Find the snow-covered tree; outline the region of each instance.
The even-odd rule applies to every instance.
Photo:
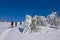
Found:
[[[51,12],[53,13],[47,16],[48,20],[48,21],[51,25],[55,25],[56,27],[58,19],[57,12]]]
[[[30,32],[37,32],[41,30],[41,27],[46,26],[50,27],[51,26],[52,27],[53,26],[57,27],[56,28],[60,26],[60,17],[57,16],[57,12],[51,12],[53,13],[47,16],[48,17],[42,16],[38,16],[36,15],[33,17],[29,15],[26,15],[26,19],[24,23],[25,31],[25,32],[29,31]]]

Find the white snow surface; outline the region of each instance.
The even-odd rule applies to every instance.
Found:
[[[10,22],[0,22],[0,36],[5,30],[9,29],[10,25]]]
[[[43,27],[41,33],[37,32],[39,33],[23,33],[19,32],[18,28],[15,27],[15,28],[6,29],[0,36],[0,40],[60,40],[60,29],[55,29],[47,27]]]
[[[41,34],[43,33],[20,33],[17,28],[13,28],[15,29],[9,29],[7,30],[1,35],[0,40],[60,40],[60,29],[57,30],[53,32],[47,33]]]

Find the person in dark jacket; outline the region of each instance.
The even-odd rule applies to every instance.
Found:
[[[17,27],[17,22],[15,22],[15,27]]]
[[[13,26],[14,24],[14,22],[12,20],[11,24],[11,28],[15,26]]]
[[[20,22],[20,25],[22,25],[22,22]]]

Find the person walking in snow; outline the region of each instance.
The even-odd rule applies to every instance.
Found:
[[[22,22],[20,22],[20,25],[22,25]]]
[[[15,27],[17,27],[17,22],[15,22]]]
[[[15,27],[14,26],[13,27],[14,23],[12,20],[11,24],[11,28]]]

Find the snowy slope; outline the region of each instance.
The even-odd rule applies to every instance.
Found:
[[[13,28],[15,29],[10,29],[5,31],[1,36],[0,40],[60,40],[60,29],[57,30],[53,32],[43,34],[41,33],[20,33],[17,28]]]
[[[9,29],[10,25],[11,27],[10,22],[0,22],[0,36],[5,30]]]
[[[5,30],[10,29],[11,26],[11,22],[0,22],[0,36]],[[20,25],[20,22],[17,22],[17,27],[22,27],[22,25]],[[15,24],[14,25],[15,27]]]

